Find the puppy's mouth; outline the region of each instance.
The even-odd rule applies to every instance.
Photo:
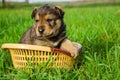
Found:
[[[59,32],[59,30],[52,31],[50,32],[46,32],[43,30],[39,30],[39,36],[38,37],[50,38],[53,37],[57,36],[57,35]]]

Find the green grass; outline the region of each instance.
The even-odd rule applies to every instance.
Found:
[[[120,13],[118,13],[118,9],[119,11],[120,9],[118,5],[116,6],[105,6],[85,7],[80,7],[64,8],[65,14],[65,15],[64,19],[67,26],[67,33],[68,37],[71,41],[75,41],[81,43],[83,47],[83,49],[82,53],[76,60],[75,68],[71,69],[72,70],[58,69],[47,69],[49,68],[43,69],[42,67],[36,70],[31,70],[28,74],[23,71],[14,69],[12,65],[11,58],[10,54],[6,51],[0,50],[0,79],[13,80],[19,80],[23,79],[28,80],[28,79],[37,80],[119,80],[120,78]],[[32,21],[31,16],[32,8],[28,7],[30,8],[22,8],[16,9],[18,8],[12,9],[0,9],[0,46],[4,43],[17,43],[19,40],[24,31],[26,31],[33,23],[33,19]]]

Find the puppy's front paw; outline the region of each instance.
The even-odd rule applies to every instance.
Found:
[[[63,41],[60,47],[60,49],[64,50],[70,53],[73,58],[76,58],[79,54],[81,51],[82,47],[79,43],[73,42],[71,42],[71,41],[67,39]]]
[[[79,54],[79,51],[78,53],[77,49],[73,50],[70,51],[72,57],[75,59]]]
[[[70,51],[72,57],[75,58],[79,55],[82,49],[82,45],[75,42],[72,42],[74,47],[74,49]]]

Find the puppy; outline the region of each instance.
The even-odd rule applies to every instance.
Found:
[[[67,39],[66,32],[66,26],[63,19],[64,15],[64,14],[63,10],[56,6],[50,5],[45,5],[34,9],[31,16],[34,20],[34,22],[33,26],[24,33],[20,40],[20,43],[36,45],[52,47],[57,48],[59,48],[66,51],[70,52],[72,57],[76,58],[79,53],[81,49],[81,45],[77,43],[74,43]]]

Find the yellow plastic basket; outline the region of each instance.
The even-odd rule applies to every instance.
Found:
[[[10,44],[3,44],[2,47],[3,50],[7,50],[6,49],[10,51],[13,63],[13,66],[18,69],[20,68],[24,68],[22,69],[27,68],[25,67],[29,64],[28,63],[35,65],[33,66],[36,66],[43,62],[47,63],[49,61],[53,63],[49,65],[51,66],[49,67],[55,68],[53,67],[61,68],[65,68],[69,69],[73,67],[74,61],[74,57],[73,59],[70,55],[70,53],[64,51],[59,49],[47,47],[34,45],[22,44],[12,44],[8,43]]]

